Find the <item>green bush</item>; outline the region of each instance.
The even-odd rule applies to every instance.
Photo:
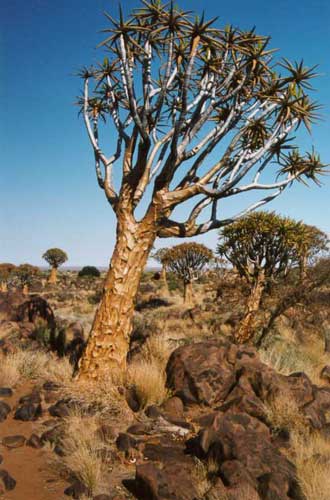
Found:
[[[79,271],[78,276],[81,277],[96,277],[96,278],[100,277],[100,271],[94,266],[85,266]]]

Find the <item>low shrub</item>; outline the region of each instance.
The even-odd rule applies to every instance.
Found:
[[[85,266],[79,271],[78,276],[78,277],[83,278],[81,277],[96,278],[100,277],[100,271],[94,266]]]

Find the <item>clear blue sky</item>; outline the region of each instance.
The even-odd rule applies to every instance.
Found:
[[[29,262],[39,265],[43,263],[41,255],[49,247],[58,246],[66,250],[69,255],[71,265],[107,265],[112,251],[115,233],[115,218],[95,180],[93,158],[82,122],[73,103],[80,90],[80,83],[73,73],[83,65],[88,65],[102,58],[102,51],[94,48],[103,39],[99,31],[107,25],[102,11],[113,13],[117,10],[117,1],[95,0],[12,0],[0,3],[0,60],[1,68],[0,91],[1,110],[0,119],[0,261]],[[314,127],[313,135],[302,145],[314,144],[325,162],[330,162],[330,40],[329,36],[330,16],[330,4],[328,0],[270,0],[234,0],[227,2],[180,0],[180,7],[198,11],[203,7],[208,17],[218,15],[220,24],[232,24],[246,29],[256,25],[258,33],[272,36],[272,46],[280,49],[280,54],[292,59],[304,58],[307,65],[318,63],[323,76],[313,82],[316,89],[315,97],[323,104],[324,121]],[[330,232],[330,211],[329,206],[330,176],[321,189],[313,186],[309,189],[299,186],[291,189],[267,207],[318,226],[325,231]],[[198,239],[214,248],[218,235],[213,232]],[[137,0],[122,0],[126,12],[138,4]],[[175,241],[158,240],[157,246],[167,245]]]

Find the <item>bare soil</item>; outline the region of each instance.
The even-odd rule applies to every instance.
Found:
[[[22,447],[14,449],[9,449],[0,444],[0,453],[3,457],[3,461],[0,468],[5,469],[17,482],[14,490],[6,492],[0,497],[3,500],[63,500],[67,497],[62,493],[67,485],[67,483],[53,480],[49,464],[51,456],[51,452],[44,448],[40,449],[35,449],[26,445]],[[7,436],[22,435],[27,439],[34,433],[39,433],[35,430],[41,426],[41,422],[24,422],[13,419],[14,413],[20,397],[29,393],[34,386],[30,383],[26,383],[14,391],[13,397],[3,399],[8,403],[12,410],[5,421],[0,424],[0,440]]]

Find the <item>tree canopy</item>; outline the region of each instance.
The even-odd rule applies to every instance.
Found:
[[[204,245],[198,243],[193,242],[189,243],[185,243],[169,248],[163,257],[165,260],[167,268],[178,276],[186,283],[191,282],[199,277],[206,264],[212,259],[213,255],[212,251]]]
[[[47,261],[50,266],[56,269],[61,265],[68,260],[68,257],[66,253],[62,250],[58,248],[50,248],[52,249],[48,249],[43,255],[42,258]]]
[[[100,273],[99,269],[94,266],[85,266],[79,271],[78,276],[81,277],[88,277],[95,278],[100,277]]]
[[[266,280],[275,280],[278,276],[286,274],[290,266],[298,265],[303,258],[313,256],[326,249],[328,240],[327,235],[317,228],[294,220],[287,217],[282,217],[272,212],[255,212],[223,228],[220,233],[220,242],[217,248],[217,253],[230,261],[240,274],[249,283],[254,283],[262,271]]]
[[[318,183],[318,175],[323,172],[324,166],[315,150],[303,154],[293,142],[292,134],[303,124],[309,131],[312,123],[318,118],[318,105],[310,98],[311,80],[316,76],[315,67],[309,68],[302,62],[274,59],[274,49],[269,47],[270,38],[256,33],[255,29],[245,31],[231,26],[215,27],[217,18],[206,20],[204,15],[195,17],[170,3],[164,4],[158,0],[143,0],[140,7],[136,9],[125,19],[121,8],[117,20],[106,14],[110,25],[102,31],[107,35],[100,45],[106,50],[106,58],[96,67],[84,67],[79,74],[84,81],[83,93],[79,101],[90,141],[94,151],[97,180],[117,215],[125,197],[125,210],[133,212],[150,185],[153,206],[157,205],[157,236],[193,236],[224,225],[231,220],[219,218],[218,203],[220,199],[250,191],[269,193],[242,211],[245,213],[272,200],[296,180],[312,180]],[[100,140],[100,129],[102,122],[111,122],[117,133],[116,147],[112,156],[106,156]],[[185,222],[174,221],[170,216],[177,205],[192,200],[196,200]],[[265,171],[269,171],[274,180],[261,180]],[[279,168],[265,168],[274,161]],[[211,152],[216,161],[207,160]],[[115,163],[122,159],[121,170]],[[116,187],[121,180],[121,187]]]

